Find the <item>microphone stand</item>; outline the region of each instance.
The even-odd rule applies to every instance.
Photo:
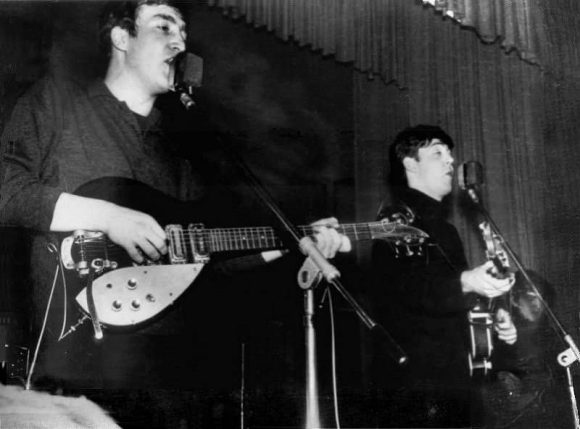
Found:
[[[564,327],[558,319],[543,297],[516,254],[503,236],[488,212],[484,207],[474,187],[471,186],[464,189],[480,213],[488,223],[493,233],[499,238],[502,245],[510,259],[522,275],[533,292],[537,297],[548,315],[554,329],[562,338],[568,346],[566,350],[560,353],[557,358],[558,363],[567,370],[567,381],[570,398],[575,429],[580,429],[580,420],[570,366],[575,362],[580,361],[580,350],[569,333],[567,333]]]
[[[331,283],[352,307],[358,316],[371,332],[376,333],[389,343],[390,347],[388,349],[394,359],[400,364],[406,363],[408,357],[383,327],[375,322],[363,309],[339,281],[340,273],[320,252],[311,238],[307,236],[301,237],[296,226],[291,223],[277,205],[258,178],[250,169],[235,149],[230,144],[226,144],[219,138],[223,151],[228,155],[243,174],[247,182],[260,199],[276,217],[280,224],[289,234],[293,242],[307,258],[298,274],[298,284],[304,291],[304,318],[306,357],[306,410],[305,429],[321,428],[318,400],[318,386],[316,366],[316,338],[314,326],[312,322],[314,314],[314,288],[323,277],[330,285]]]

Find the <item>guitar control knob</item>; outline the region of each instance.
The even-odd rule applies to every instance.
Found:
[[[122,302],[118,300],[114,300],[112,304],[112,307],[114,311],[120,311],[122,308]]]
[[[131,309],[136,311],[141,309],[141,305],[140,301],[135,299],[131,303]]]
[[[133,278],[132,278],[128,280],[127,284],[129,289],[135,289],[137,285],[137,280]]]

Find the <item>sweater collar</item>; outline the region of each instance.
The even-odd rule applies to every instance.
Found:
[[[88,97],[93,98],[104,97],[110,99],[111,102],[115,102],[117,104],[125,110],[132,115],[135,114],[129,108],[127,104],[123,101],[118,100],[112,93],[106,85],[101,79],[92,83],[88,88]],[[152,124],[157,124],[161,117],[160,111],[154,106],[150,113],[148,117],[149,118],[148,122]]]
[[[399,193],[399,198],[421,217],[424,218],[442,218],[446,217],[447,211],[447,205],[434,199],[420,191],[410,188],[406,188]]]

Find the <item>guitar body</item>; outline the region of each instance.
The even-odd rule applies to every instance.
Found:
[[[471,377],[480,378],[486,376],[492,368],[491,359],[493,351],[493,330],[494,316],[492,312],[480,304],[468,312],[468,318],[470,334],[471,346],[470,352],[468,358],[470,373]]]
[[[209,260],[211,253],[222,252],[277,249],[283,248],[284,244],[271,227],[243,227],[206,229],[202,223],[188,223],[193,219],[211,224],[228,224],[234,217],[230,211],[223,211],[217,200],[203,200],[199,202],[181,202],[137,181],[124,178],[106,177],[89,182],[75,191],[76,195],[100,199],[149,214],[165,227],[167,239],[168,253],[159,261],[136,265],[121,247],[113,243],[102,232],[88,231],[75,231],[61,239],[60,255],[67,283],[81,285],[75,289],[77,303],[92,321],[97,332],[102,324],[107,327],[123,327],[140,325],[158,315],[170,306],[187,290]],[[338,230],[352,240],[383,239],[408,249],[415,246],[421,246],[428,236],[423,231],[400,222],[384,220],[378,222],[339,225]],[[312,226],[301,226],[304,235],[312,233]]]
[[[111,245],[103,234],[85,231],[76,231],[74,235],[62,238],[60,253],[66,272],[67,284],[79,284],[83,285],[92,280],[92,293],[96,315],[100,324],[109,327],[121,327],[136,326],[155,317],[173,304],[193,282],[200,273],[207,260],[192,263],[168,264],[166,260],[159,264],[136,266],[125,252],[119,248]],[[123,178],[108,177],[89,182],[78,189],[75,195],[101,199],[151,215],[162,225],[171,222],[184,222],[188,219],[199,219],[207,212],[201,204],[180,201],[135,180]],[[82,310],[91,316],[86,286],[79,291],[76,287],[76,301]],[[84,246],[79,245],[83,240]]]
[[[200,222],[208,222],[207,216],[208,210],[203,203],[189,202],[182,202],[159,191],[141,182],[131,179],[119,177],[105,177],[88,182],[77,189],[75,195],[105,200],[119,205],[149,214],[153,217],[162,225],[173,223],[186,223],[194,219]]]
[[[470,340],[471,345],[468,357],[469,367],[471,376],[477,378],[485,377],[492,370],[492,364],[491,359],[494,348],[493,342],[494,340],[494,325],[497,311],[500,307],[510,312],[509,298],[506,302],[507,295],[493,299],[488,299],[480,297],[477,304],[468,312],[468,317]],[[491,230],[490,226],[487,222],[483,222],[479,225],[486,248],[486,255],[487,259],[493,262],[493,267],[491,274],[499,278],[505,278],[511,274],[508,257],[503,250],[501,244]]]

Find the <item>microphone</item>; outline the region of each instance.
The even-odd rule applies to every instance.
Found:
[[[484,183],[483,176],[483,168],[480,162],[471,160],[460,164],[458,168],[458,184],[461,190],[465,190],[475,204],[480,204],[480,200],[478,194],[479,187]]]
[[[197,55],[187,52],[183,52],[176,57],[175,62],[175,72],[173,89],[179,94],[179,98],[184,107],[188,110],[195,106],[196,104],[192,97],[193,89],[201,87],[203,72],[203,59]]]

